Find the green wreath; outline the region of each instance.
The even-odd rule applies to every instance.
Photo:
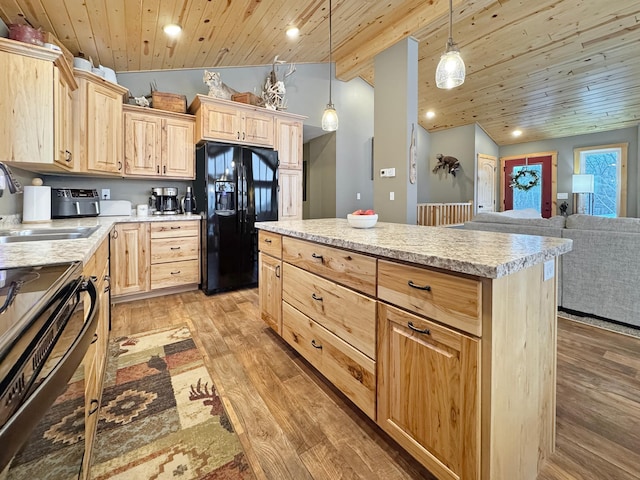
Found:
[[[537,171],[524,168],[520,170],[517,174],[511,173],[512,182],[511,182],[509,187],[519,189],[517,190],[527,191],[539,184],[540,177]]]

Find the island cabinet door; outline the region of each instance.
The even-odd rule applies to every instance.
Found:
[[[480,471],[479,363],[480,359],[480,341],[380,302],[378,306],[378,424],[440,480],[474,480],[479,478]]]
[[[259,306],[261,318],[267,325],[280,335],[282,335],[282,303],[281,299],[282,291],[282,287],[281,260],[272,257],[261,252],[259,254]]]

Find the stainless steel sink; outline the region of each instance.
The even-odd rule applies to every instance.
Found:
[[[100,226],[92,227],[53,228],[15,230],[0,230],[0,243],[13,243],[22,242],[45,241],[62,240],[87,238],[97,230]]]

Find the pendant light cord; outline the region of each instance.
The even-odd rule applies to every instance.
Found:
[[[330,45],[329,60],[329,102],[332,106],[332,17],[332,4],[331,0],[329,0],[329,41]]]
[[[449,33],[448,46],[449,46],[453,45],[452,30],[452,19],[453,15],[452,2],[454,0],[449,0]]]

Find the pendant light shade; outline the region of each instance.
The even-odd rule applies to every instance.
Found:
[[[436,70],[436,84],[438,88],[445,89],[450,89],[458,86],[464,83],[465,77],[465,65],[460,55],[457,45],[453,42],[452,33],[452,19],[453,13],[452,4],[452,0],[449,1],[449,36],[445,51],[441,57]]]
[[[331,17],[332,11],[331,4],[331,0],[329,0],[329,48],[330,52],[329,63],[329,101],[324,111],[322,118],[322,130],[327,131],[336,131],[338,128],[338,118],[337,113],[333,104],[331,95],[332,91],[332,22]]]
[[[337,113],[332,103],[328,103],[323,113],[322,120],[322,130],[327,131],[337,131],[339,123]]]

